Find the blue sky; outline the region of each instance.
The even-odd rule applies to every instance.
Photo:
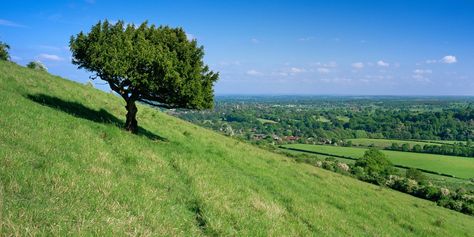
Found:
[[[52,73],[83,83],[88,81],[89,73],[78,69],[71,63],[68,43],[70,36],[82,31],[88,31],[92,25],[103,19],[118,20],[138,24],[146,20],[157,25],[181,26],[204,47],[206,52],[205,61],[214,70],[220,72],[220,79],[215,88],[216,94],[269,94],[406,95],[474,95],[474,1],[413,1],[222,1],[127,1],[78,0],[74,1],[10,1],[3,3],[0,12],[0,40],[10,44],[12,60],[22,65],[34,60],[41,60]],[[107,88],[99,81],[94,81],[98,87]]]

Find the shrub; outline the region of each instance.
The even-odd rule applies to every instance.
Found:
[[[8,61],[10,58],[8,50],[10,49],[10,46],[9,45],[5,43],[0,41],[0,60],[4,61]]]
[[[415,180],[419,183],[424,183],[426,180],[426,176],[420,170],[413,168],[411,168],[406,170],[406,173],[405,177],[409,179]]]
[[[343,173],[349,172],[350,168],[346,163],[337,163],[337,170],[341,172],[345,172]]]
[[[31,69],[43,71],[47,71],[47,68],[46,67],[42,62],[38,61],[33,61],[29,63],[28,62],[27,67]]]
[[[415,192],[415,195],[422,198],[430,200],[435,201],[439,200],[441,198],[441,194],[440,189],[436,187],[431,185],[427,185],[422,187]]]

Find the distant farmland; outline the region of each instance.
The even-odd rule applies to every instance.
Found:
[[[411,148],[415,145],[421,145],[419,146],[430,145],[442,145],[438,143],[425,142],[417,141],[404,140],[388,139],[379,139],[361,138],[357,138],[355,139],[347,139],[347,140],[352,142],[353,145],[366,146],[371,146],[373,145],[375,147],[384,148],[388,147],[392,145],[392,143],[397,143],[399,146],[403,144],[409,144],[410,148]]]
[[[452,175],[456,177],[468,179],[474,177],[474,158],[429,154],[383,150],[382,152],[386,154],[389,160],[396,165],[415,168],[422,169],[439,173],[444,174]],[[289,145],[284,145],[285,148],[290,148],[319,153],[356,158],[362,157],[367,148],[342,147],[319,145],[297,144],[291,144]]]

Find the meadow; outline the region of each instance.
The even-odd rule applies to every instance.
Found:
[[[117,96],[74,82],[7,62],[0,62],[0,197],[0,236],[137,236],[237,236],[474,236],[474,218],[439,206],[434,203],[294,161],[284,156],[275,154],[197,126],[143,105],[138,105],[139,135],[134,135],[121,129],[125,115],[124,104]]]
[[[474,178],[474,159],[462,157],[431,154],[427,154],[408,152],[392,151],[384,150],[382,151],[393,164],[408,167],[422,169],[435,172],[442,174],[446,174],[465,179]],[[292,148],[301,150],[348,157],[357,158],[362,157],[367,149],[365,148],[345,147],[321,145],[297,144],[282,145],[286,148]]]
[[[441,145],[438,143],[433,143],[428,141],[424,142],[419,141],[407,140],[386,139],[382,139],[360,138],[356,138],[354,139],[347,139],[347,141],[351,141],[353,145],[358,146],[372,146],[383,149],[383,148],[390,147],[393,143],[397,143],[399,146],[403,144],[408,144],[411,149],[414,145],[421,145],[419,146],[430,145]]]

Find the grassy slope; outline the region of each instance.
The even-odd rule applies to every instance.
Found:
[[[383,150],[381,151],[386,154],[388,159],[392,161],[395,164],[404,166],[424,169],[452,175],[462,178],[470,178],[474,177],[474,158],[429,154]],[[352,157],[356,158],[361,157],[367,149],[354,147],[344,147],[321,145],[297,144],[284,145],[286,147],[318,152],[329,154]]]
[[[105,119],[112,120],[124,118],[123,102],[114,96],[79,84],[0,61],[0,205],[1,235],[52,235],[90,235],[216,235],[315,235],[398,236],[402,235],[425,236],[468,236],[474,234],[474,218],[439,207],[432,203],[303,164],[298,164],[289,159],[239,142],[143,106],[139,106],[139,120],[142,127],[155,134],[167,138],[168,142],[151,140],[147,137],[128,134],[112,123],[98,121]],[[46,94],[50,97],[32,97],[40,93]],[[34,101],[44,99],[47,106]]]

